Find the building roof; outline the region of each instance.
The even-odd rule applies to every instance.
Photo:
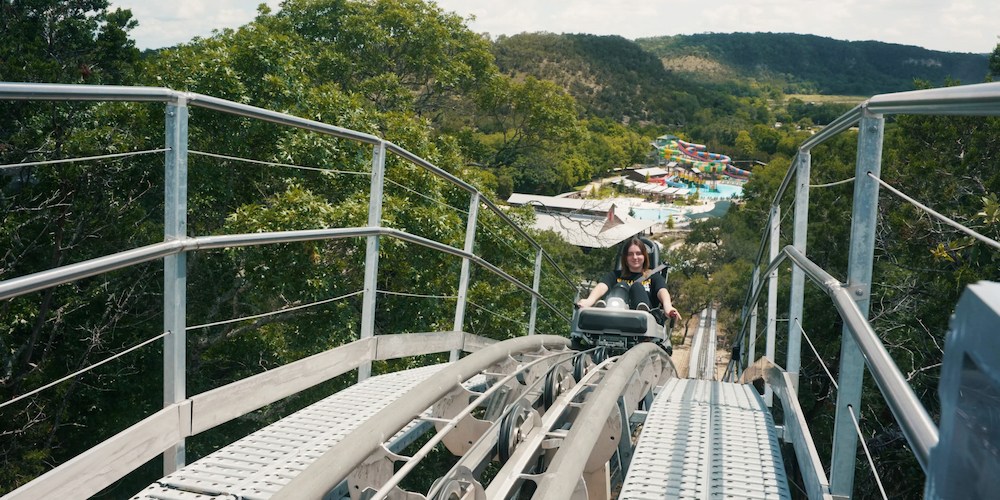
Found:
[[[643,168],[635,169],[634,172],[642,176],[651,177],[656,177],[665,176],[670,174],[669,170],[659,167],[650,167],[648,168]]]
[[[530,194],[512,193],[507,201],[508,204],[517,206],[522,205],[531,205],[546,210],[551,210],[574,211],[583,213],[600,214],[604,214],[608,212],[613,204],[612,200],[604,199],[585,199],[547,196]]]
[[[645,232],[658,222],[640,220],[618,216],[624,221],[619,224],[611,226],[605,229],[607,218],[570,216],[565,214],[551,213],[537,213],[534,228],[541,230],[550,230],[555,232],[572,245],[591,248],[604,248],[611,247],[637,234]]]
[[[514,193],[506,201],[511,205],[531,205],[535,208],[536,216],[535,228],[541,230],[550,230],[556,232],[566,241],[576,246],[592,248],[604,248],[613,246],[630,237],[647,231],[658,222],[635,219],[627,215],[630,207],[612,199],[585,199],[556,197],[530,194]],[[671,190],[678,189],[654,184],[644,185]],[[625,182],[635,184],[635,181],[625,180]],[[614,206],[615,214],[609,214]]]

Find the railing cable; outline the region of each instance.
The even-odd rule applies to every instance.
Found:
[[[12,164],[0,165],[0,169],[33,166],[58,164],[97,160],[118,158],[165,152],[170,151],[170,147],[157,149],[100,155],[94,156],[41,161],[27,162]]]
[[[839,181],[832,182],[823,184],[810,184],[809,187],[812,188],[821,188],[830,187],[853,182],[856,178],[852,176],[852,177]]]
[[[136,350],[164,337],[170,333],[169,331],[142,342],[126,350],[112,356],[106,359],[91,365],[39,388],[0,404],[0,408],[7,406],[38,393],[91,370]]]
[[[192,326],[188,327],[184,330],[188,331],[250,320],[266,317],[298,310],[316,306],[344,299],[365,293],[361,290],[341,296],[277,310],[265,313],[226,320],[210,323]]]
[[[411,192],[434,203],[436,203],[444,207],[446,207],[462,213],[468,215],[468,210],[463,209],[435,199],[412,188],[403,185],[390,179],[386,178],[385,182],[389,183]]]
[[[907,201],[917,207],[945,223],[995,248],[1000,249],[1000,243],[960,224],[913,199],[882,180],[870,172],[866,174],[894,194]]]
[[[324,173],[341,174],[365,176],[370,176],[371,172],[348,171],[324,168],[274,162],[258,160],[193,150],[188,150],[189,154],[242,162],[266,166],[273,166],[312,171]]]
[[[839,386],[833,376],[815,347],[813,343],[797,318],[795,321],[797,327],[804,337],[824,370],[835,388],[839,391]]]
[[[483,306],[477,304],[467,299],[467,304],[471,305],[483,311],[491,314],[495,316],[520,325],[527,327],[528,323],[518,319],[512,318],[491,310]]]
[[[451,295],[435,295],[419,294],[402,292],[398,292],[378,289],[376,292],[382,294],[408,297],[421,298],[444,299],[457,299],[459,296]]]
[[[490,235],[497,241],[504,245],[523,260],[528,263],[533,264],[534,260],[528,257],[524,254],[515,249],[511,244],[507,242],[505,238],[501,238],[498,234],[490,230],[488,226],[485,222],[479,227],[486,233]]]
[[[859,438],[876,482],[882,496],[883,500],[888,500],[888,498],[880,477],[876,469],[865,438],[862,434],[857,418],[854,414],[854,410],[852,405],[848,405],[847,408],[855,429]]]

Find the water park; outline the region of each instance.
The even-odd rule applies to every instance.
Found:
[[[742,196],[743,185],[751,175],[749,171],[735,167],[728,156],[707,151],[707,146],[684,141],[675,136],[664,135],[654,141],[656,166],[622,169],[615,176],[595,181],[583,189],[555,196],[513,193],[507,201],[513,206],[532,205],[536,209],[536,228],[558,232],[567,242],[583,247],[605,247],[614,245],[623,238],[635,234],[655,234],[683,228],[694,220],[724,215],[734,200]]]

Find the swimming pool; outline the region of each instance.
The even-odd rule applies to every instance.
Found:
[[[729,199],[735,197],[741,197],[743,190],[742,186],[731,185],[720,183],[716,185],[716,190],[700,189],[699,193],[701,198],[710,199]]]
[[[667,207],[660,208],[632,208],[631,210],[632,216],[639,220],[658,221],[664,221],[673,216],[676,221],[683,212],[679,209]]]

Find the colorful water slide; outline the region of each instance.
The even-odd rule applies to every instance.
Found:
[[[702,174],[723,174],[744,179],[749,177],[751,172],[732,166],[730,157],[717,153],[708,152],[705,145],[687,142],[673,136],[663,136],[664,142],[658,144],[662,144],[662,155],[666,158],[696,170]]]
[[[677,138],[676,144],[680,152],[696,160],[706,162],[717,162],[727,164],[730,162],[730,157],[717,153],[707,152],[707,146],[699,144],[689,143]]]
[[[750,177],[751,173],[750,171],[738,168],[730,164],[726,166],[725,174],[730,176],[738,178],[745,179]]]

